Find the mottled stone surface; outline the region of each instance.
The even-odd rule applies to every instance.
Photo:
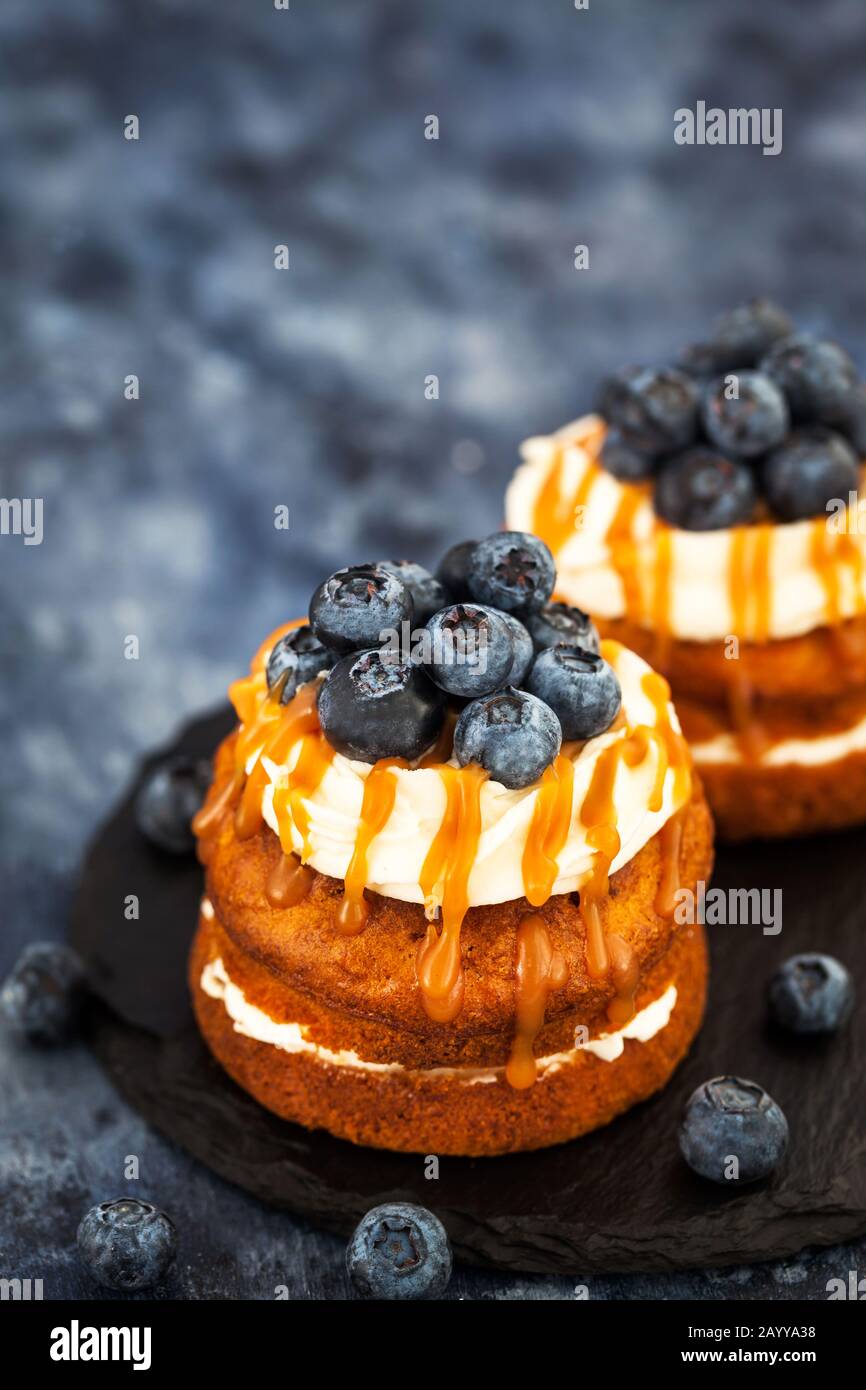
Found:
[[[0,536],[3,922],[0,969],[27,939],[62,935],[81,850],[144,751],[221,693],[267,628],[300,610],[318,578],[339,563],[391,551],[429,561],[452,539],[495,527],[519,438],[577,415],[606,367],[670,353],[730,301],[762,290],[780,297],[807,325],[835,330],[862,364],[866,19],[857,0],[794,7],[775,0],[696,6],[692,1],[527,5],[293,0],[289,12],[224,0],[6,0],[0,10],[0,104],[3,412],[0,492],[44,499],[43,545]],[[285,1282],[296,1297],[344,1296],[340,1245],[254,1203],[151,1134],[118,1100],[85,1050],[34,1054],[0,1042],[0,1276],[43,1277],[51,1297],[87,1293],[71,1245],[78,1216],[89,1203],[124,1190],[123,1156],[140,1155],[142,1191],[170,1209],[183,1233],[175,1295],[261,1298]],[[822,1297],[827,1278],[866,1264],[862,1246],[774,1267],[694,1277],[592,1279],[591,1296]],[[784,107],[784,153],[773,160],[750,148],[676,148],[673,109],[696,102]],[[569,1281],[504,1279],[457,1271],[452,1291],[459,1297],[570,1298]],[[590,271],[573,270],[575,244],[590,245]],[[121,138],[126,114],[140,116],[140,141]],[[289,245],[290,270],[273,270],[274,245]],[[124,401],[123,378],[139,375],[141,400]],[[290,507],[290,531],[273,529],[273,508]],[[440,140],[423,140],[426,115],[439,115]],[[424,378],[439,375],[440,400],[424,400]],[[127,635],[140,638],[140,660],[123,659]]]

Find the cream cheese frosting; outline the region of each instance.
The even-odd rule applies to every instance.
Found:
[[[545,533],[537,518],[538,502],[554,468],[558,469],[557,499],[566,512],[574,497],[582,497],[569,535],[555,550],[558,596],[605,620],[629,615],[646,627],[654,627],[658,525],[648,488],[631,515],[628,540],[633,549],[630,569],[641,600],[640,612],[631,614],[620,567],[615,562],[609,531],[628,490],[635,490],[596,465],[594,455],[604,422],[589,414],[551,435],[529,438],[521,447],[523,462],[514,475],[506,496],[506,523],[509,528]],[[744,640],[786,639],[806,633],[828,622],[828,589],[814,558],[816,525],[825,528],[826,517],[767,526],[766,612],[758,616],[754,602],[735,617],[731,576],[747,562],[734,548],[737,532],[730,529],[697,533],[665,527],[670,543],[666,566],[665,622],[670,635],[681,640],[717,641],[734,634]],[[845,537],[845,561],[834,565],[834,622],[862,613],[866,604],[866,536],[853,529]],[[741,573],[741,580],[750,588],[750,575]],[[761,528],[738,528],[741,533]]]
[[[441,824],[446,807],[446,789],[436,768],[393,768],[396,790],[392,811],[370,845],[366,857],[365,886],[388,897],[409,902],[426,903],[420,883],[422,867]],[[591,874],[596,851],[590,845],[579,814],[601,754],[637,726],[656,727],[658,712],[641,685],[651,668],[635,654],[616,643],[608,643],[604,649],[621,682],[622,725],[573,749],[574,783],[570,828],[559,856],[553,894],[575,892]],[[345,880],[358,835],[365,784],[372,766],[336,753],[313,792],[302,798],[306,840],[289,809],[292,848],[319,873]],[[481,833],[468,881],[468,906],[495,904],[522,898],[525,892],[522,859],[540,785],[510,791],[494,780],[487,780],[480,791]],[[621,758],[615,776],[613,800],[620,847],[610,871],[615,872],[631,860],[678,809],[675,772],[670,766],[665,771],[659,810],[649,809],[662,751],[652,742],[644,759],[633,766]],[[300,737],[279,766],[262,757],[267,780],[262,797],[262,816],[273,831],[280,833],[274,806],[274,790],[285,785],[301,751]],[[670,727],[679,734],[679,725],[672,705],[666,706]],[[260,754],[254,751],[246,769],[251,772]],[[439,903],[426,901],[428,912],[434,912]]]
[[[249,1002],[240,987],[232,981],[221,958],[217,957],[204,966],[200,980],[201,989],[210,997],[221,1001],[237,1032],[249,1038],[294,1054],[303,1053],[329,1065],[382,1074],[398,1074],[408,1071],[400,1064],[367,1061],[351,1050],[334,1051],[316,1043],[307,1036],[308,1030],[303,1024],[278,1022]],[[537,1060],[539,1080],[563,1067],[574,1063],[581,1051],[586,1051],[606,1062],[613,1062],[623,1054],[626,1039],[646,1043],[668,1024],[677,1000],[677,988],[672,983],[662,994],[641,1010],[621,1029],[570,1049]],[[412,1076],[426,1078],[457,1077],[465,1084],[488,1084],[504,1076],[505,1068],[443,1068],[407,1072]]]
[[[753,766],[767,767],[800,766],[820,766],[844,759],[852,754],[866,751],[866,716],[849,728],[830,734],[802,739],[784,739],[746,758],[741,742],[732,734],[720,734],[712,739],[692,745],[692,752],[695,762],[700,765],[742,764],[747,761]]]

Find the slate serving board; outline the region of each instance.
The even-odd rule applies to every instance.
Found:
[[[541,1153],[493,1159],[441,1159],[437,1181],[426,1178],[423,1158],[368,1150],[282,1122],[258,1106],[215,1064],[194,1026],[185,983],[185,956],[196,924],[202,871],[196,860],[165,857],[145,843],[134,825],[134,788],[97,835],[88,853],[74,908],[72,939],[89,963],[95,996],[89,1024],[92,1044],[123,1096],[155,1126],[215,1171],[267,1202],[291,1210],[334,1232],[347,1235],[369,1207],[396,1196],[434,1208],[447,1225],[458,1259],[505,1270],[560,1273],[675,1270],[787,1257],[807,1246],[836,1244],[866,1232],[866,1011],[859,1002],[849,1026],[836,1038],[801,1043],[782,1035],[767,1022],[763,987],[774,966],[793,952],[816,948],[832,951],[852,969],[862,999],[866,984],[866,831],[774,844],[719,848],[714,886],[782,890],[782,931],[766,936],[759,925],[711,926],[712,974],[708,1019],[692,1051],[665,1091],[597,1133]],[[784,1168],[766,1184],[740,1191],[716,1188],[693,1176],[678,1157],[676,1130],[683,1104],[698,1082],[725,1071],[750,1077],[766,1087],[787,1113],[792,1139]],[[228,707],[191,723],[172,746],[144,764],[173,751],[208,756],[233,722]],[[140,898],[140,920],[126,921],[123,901],[133,892]]]

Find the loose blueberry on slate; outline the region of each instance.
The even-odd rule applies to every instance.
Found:
[[[23,949],[11,972],[0,989],[0,1019],[12,1032],[33,1042],[51,1044],[61,1043],[75,1031],[84,997],[85,970],[81,961],[71,947],[58,943],[33,943]]]
[[[757,298],[726,313],[719,318],[709,341],[692,345],[682,354],[681,363],[686,370],[700,376],[707,376],[730,370],[755,366],[776,341],[792,333],[793,324],[783,310],[765,298]]]
[[[771,978],[768,988],[770,1011],[780,1025],[798,1034],[821,1034],[834,1032],[847,1020],[853,1007],[854,997],[853,981],[849,972],[837,959],[821,953],[805,953],[788,958]]]
[[[176,1230],[168,1215],[148,1203],[130,1197],[99,1204],[90,1209],[80,1223],[77,1235],[78,1250],[88,1271],[95,1280],[105,1287],[116,1291],[133,1292],[152,1287],[164,1278],[176,1255]]]
[[[471,702],[460,714],[454,733],[454,752],[461,766],[477,762],[495,779],[511,790],[533,784],[560,751],[563,733],[556,715],[546,703],[531,694],[509,687]]]
[[[274,646],[267,662],[266,675],[268,689],[273,692],[281,680],[280,703],[285,704],[291,700],[301,685],[315,678],[320,672],[331,668],[337,660],[337,653],[323,646],[307,623],[285,634]]]
[[[790,421],[787,403],[783,393],[771,378],[752,371],[740,371],[736,375],[737,395],[729,398],[731,378],[727,377],[712,384],[705,393],[702,404],[702,420],[707,436],[723,453],[737,459],[754,459],[779,444],[787,433]]]
[[[211,762],[179,755],[168,758],[148,773],[136,796],[135,815],[139,830],[152,844],[165,851],[177,854],[191,853],[195,847],[195,839],[191,827],[191,821],[203,803],[212,777]]]
[[[786,396],[794,419],[806,423],[814,421],[831,424],[843,414],[848,393],[858,384],[856,368],[848,353],[836,343],[802,334],[792,335],[779,341],[761,361],[761,371],[772,377]]]
[[[409,761],[416,759],[435,741],[443,722],[445,697],[418,665],[375,649],[344,656],[328,674],[320,687],[317,704],[321,728],[330,744],[347,757],[371,763],[385,757],[401,757]]]
[[[514,641],[504,614],[485,605],[470,603],[458,603],[445,608],[431,618],[426,625],[430,638],[430,661],[424,666],[430,678],[438,687],[452,695],[474,698],[504,685],[515,663]]]
[[[847,396],[835,427],[838,432],[844,435],[860,458],[866,457],[866,386],[858,383]]]
[[[570,740],[587,740],[605,732],[619,713],[622,698],[620,685],[614,669],[599,655],[570,643],[558,643],[537,655],[527,681],[528,690],[552,709],[559,721],[564,739]]]
[[[608,472],[622,481],[641,481],[653,475],[657,455],[642,453],[624,430],[613,426],[607,430],[602,447],[599,461]]]
[[[448,603],[449,596],[440,580],[436,578],[420,564],[406,560],[382,560],[377,562],[378,567],[386,570],[400,580],[408,589],[412,597],[414,609],[413,620],[417,626],[421,626],[436,612]]]
[[[654,496],[655,512],[670,525],[685,530],[702,531],[726,528],[744,524],[751,520],[757,503],[757,493],[752,470],[743,464],[727,459],[707,448],[695,448],[666,462],[659,473]]]
[[[611,425],[621,431],[624,439],[632,449],[649,456],[672,452],[686,446],[694,439],[697,426],[698,392],[693,380],[677,370],[628,367],[603,382],[599,398],[599,411]]]
[[[382,634],[386,631],[400,631],[402,622],[413,620],[413,602],[410,590],[397,576],[375,564],[362,564],[341,569],[324,581],[314,593],[310,603],[309,620],[315,634],[322,643],[341,653],[377,646],[385,640]]]
[[[828,501],[839,499],[847,506],[850,491],[857,491],[859,479],[858,458],[851,446],[842,436],[822,426],[814,426],[791,433],[783,444],[764,461],[762,474],[763,488],[769,504],[781,521],[792,521],[817,516],[826,511]]]
[[[721,1076],[705,1082],[695,1090],[686,1105],[679,1132],[679,1146],[685,1161],[696,1173],[717,1183],[750,1183],[765,1177],[775,1169],[786,1151],[788,1140],[788,1125],[783,1112],[774,1100],[756,1083],[731,1076]],[[737,1157],[738,1176],[725,1176],[731,1171],[730,1158]]]
[[[521,618],[538,609],[549,599],[554,587],[556,572],[553,556],[545,543],[529,533],[516,531],[500,531],[478,542],[470,558],[468,573],[468,586],[471,597],[481,603],[515,614]]]
[[[446,1231],[436,1216],[424,1207],[400,1202],[394,1202],[375,1207],[365,1215],[353,1234],[346,1251],[347,1272],[356,1290],[368,1298],[395,1300],[437,1299],[445,1292],[451,1276],[452,1254]]]
[[[468,597],[468,566],[477,541],[473,540],[466,540],[457,543],[450,548],[441,559],[435,573],[435,577],[442,585],[451,601],[456,601]]]
[[[512,640],[514,655],[512,665],[502,684],[518,687],[522,686],[534,658],[534,644],[526,626],[512,614],[498,611],[508,629]]]
[[[578,608],[559,601],[550,601],[535,613],[529,615],[526,624],[537,652],[563,641],[574,644],[588,651],[599,652],[599,635],[588,615]]]

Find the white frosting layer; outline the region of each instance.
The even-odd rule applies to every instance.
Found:
[[[393,809],[381,832],[372,840],[367,857],[366,887],[386,896],[408,902],[425,902],[419,880],[424,862],[441,824],[446,806],[446,790],[435,768],[394,769],[397,787]],[[524,897],[522,858],[540,784],[512,791],[489,779],[480,792],[481,833],[468,884],[469,906],[500,903]],[[306,862],[325,875],[344,880],[354,849],[359,828],[364,786],[372,766],[337,754],[314,793],[304,800],[310,849]],[[621,848],[612,865],[612,873],[627,864],[660,829],[678,807],[674,803],[674,774],[667,769],[660,811],[647,809],[660,757],[654,744],[641,764],[631,768],[621,761],[616,774],[614,801]],[[601,753],[615,741],[627,737],[627,726],[584,743],[576,754],[571,828],[557,860],[558,873],[551,892],[558,894],[576,891],[589,875],[595,852],[589,845],[579,813]],[[640,686],[650,667],[633,653],[621,647],[612,659],[622,687],[624,720],[628,726],[655,725],[657,713]],[[301,740],[291,748],[282,766],[263,760],[269,779],[262,801],[263,818],[276,833],[278,828],[273,803],[274,787],[284,782],[300,754]],[[294,851],[301,853],[303,839],[293,821],[290,827]],[[668,707],[672,728],[680,730],[673,707]]]
[[[212,998],[221,1000],[236,1032],[289,1053],[304,1053],[332,1066],[340,1066],[381,1074],[406,1072],[402,1064],[366,1061],[350,1050],[334,1051],[310,1040],[305,1026],[294,1023],[278,1023],[247,1000],[242,990],[230,978],[220,957],[203,967],[200,983],[203,992]],[[622,1056],[626,1039],[647,1042],[668,1024],[677,998],[676,986],[670,985],[664,993],[638,1013],[623,1029],[611,1034],[605,1034],[576,1048],[538,1059],[539,1080],[574,1061],[580,1051],[587,1051],[604,1061],[611,1062]],[[504,1074],[504,1068],[435,1068],[409,1074],[428,1078],[457,1076],[465,1084],[482,1084],[494,1082]]]
[[[853,753],[866,751],[866,717],[856,724],[842,731],[809,739],[787,739],[770,746],[752,761],[759,766],[776,767],[795,765],[802,766],[818,766],[835,762]],[[691,746],[695,763],[704,765],[739,764],[745,761],[738,739],[729,734],[720,734],[711,740]]]
[[[694,532],[672,529],[668,614],[671,635],[682,640],[715,641],[736,633],[743,641],[756,637],[753,615],[736,624],[729,592],[733,530]],[[606,535],[627,487],[603,470],[591,489],[577,527],[556,554],[558,595],[601,618],[616,619],[627,613],[622,581],[612,562]],[[768,638],[782,639],[807,633],[826,622],[827,593],[811,557],[813,520],[773,526],[768,567],[769,589]],[[520,450],[524,461],[515,474],[506,495],[506,523],[510,529],[533,531],[537,499],[557,455],[562,452],[560,495],[567,505],[593,461],[579,441],[599,426],[598,417],[586,416],[553,435],[527,439]],[[651,612],[656,547],[653,537],[655,516],[650,495],[639,504],[632,522],[632,539],[636,549],[635,572],[644,594],[644,614]],[[866,566],[859,585],[851,565],[839,566],[839,619],[862,613],[866,595]],[[866,534],[849,538],[866,558]],[[650,626],[652,621],[643,615],[639,620]]]

